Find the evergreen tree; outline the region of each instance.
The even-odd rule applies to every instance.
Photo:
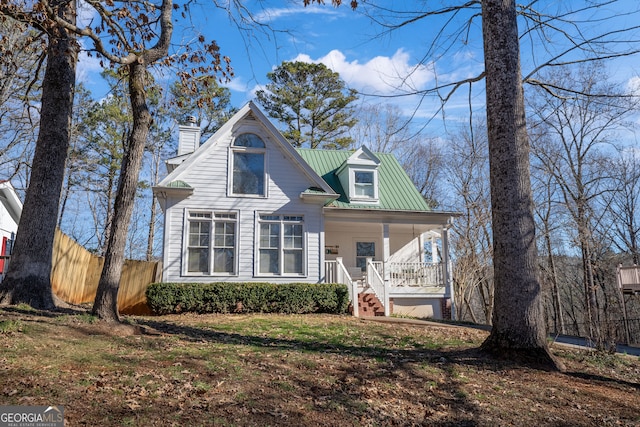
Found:
[[[357,122],[352,104],[357,98],[356,90],[347,89],[345,82],[340,78],[339,74],[328,69],[325,65],[301,62],[285,62],[267,75],[271,83],[266,85],[266,90],[260,90],[256,93],[258,102],[263,106],[269,116],[282,122],[287,128],[282,133],[294,147],[326,148],[335,149],[346,148],[353,143],[353,139],[347,133]]]
[[[230,100],[231,96],[229,88],[219,86],[215,77],[208,75],[187,82],[177,81],[171,86],[170,91],[171,96],[170,103],[176,107],[169,109],[169,114],[176,122],[181,123],[186,115],[193,115],[196,119],[196,123],[201,129],[201,138],[204,142],[223,125],[238,109],[231,107]]]

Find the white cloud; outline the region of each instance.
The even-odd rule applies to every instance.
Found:
[[[254,18],[257,22],[266,23],[275,21],[281,19],[288,18],[295,15],[323,15],[334,16],[339,14],[336,9],[325,6],[324,7],[315,5],[304,7],[304,6],[281,8],[272,8],[266,9],[255,15]]]
[[[76,77],[78,81],[87,84],[91,84],[96,82],[96,80],[101,80],[100,73],[104,68],[100,65],[100,58],[95,54],[90,58],[85,50],[81,50],[79,53],[76,71]]]
[[[256,91],[263,88],[261,85],[256,85],[250,86],[250,83],[246,82],[242,77],[235,77],[229,81],[221,83],[221,85],[227,88],[231,91],[240,94],[244,94],[244,98],[239,101],[243,104],[251,99],[255,99],[255,95]]]
[[[363,93],[378,95],[389,95],[413,93],[427,88],[434,80],[434,75],[431,64],[424,65],[417,63],[411,63],[410,56],[405,50],[399,48],[392,57],[384,56],[378,56],[362,63],[357,60],[348,61],[344,53],[338,50],[333,50],[323,57],[314,60],[308,55],[302,54],[297,56],[294,61],[317,63],[322,63],[334,71],[339,73],[342,79],[351,87]]]
[[[98,14],[96,10],[84,1],[80,0],[77,5],[77,24],[79,27],[83,27],[90,26],[93,22],[98,20]]]
[[[79,41],[81,48],[78,57],[78,61],[76,71],[76,77],[78,81],[83,83],[88,86],[102,85],[102,79],[99,74],[104,69],[100,64],[100,56],[94,53],[90,58],[85,50],[89,43],[81,37]],[[77,7],[78,12],[77,19],[77,25],[80,27],[85,27],[96,23],[98,19],[98,14],[94,8],[89,5],[84,1],[80,0]]]
[[[348,87],[355,89],[362,95],[372,95],[372,97],[360,96],[363,102],[382,102],[376,96],[385,97],[384,101],[398,106],[405,116],[423,120],[425,124],[442,118],[440,100],[433,96],[424,97],[416,92],[432,89],[436,84],[433,63],[422,64],[411,60],[410,54],[403,49],[399,49],[391,56],[377,56],[363,62],[357,59],[349,60],[341,50],[333,50],[321,57],[313,58],[307,54],[300,54],[289,60],[312,63],[322,63],[332,70],[339,73],[341,78],[347,83]],[[459,89],[460,94],[449,101],[446,107],[448,120],[468,120],[469,107],[466,90]],[[230,89],[245,93],[248,99],[254,98],[257,90],[263,88],[258,84],[252,88],[235,85]],[[463,72],[461,68],[454,74],[442,75],[438,76],[438,82],[442,83],[446,79],[456,78]],[[473,99],[474,109],[480,107],[485,98]],[[465,73],[471,72],[467,69]]]
[[[377,56],[364,62],[357,60],[348,60],[344,53],[338,50],[333,50],[323,57],[313,59],[308,55],[302,54],[297,56],[293,61],[316,63],[322,63],[332,70],[339,73],[341,78],[346,82],[349,87],[355,89],[361,94],[374,96],[373,98],[362,100],[366,102],[376,99],[375,96],[392,97],[384,101],[397,105],[405,116],[430,119],[437,114],[439,103],[423,100],[421,95],[417,95],[416,92],[432,88],[435,83],[435,76],[433,70],[433,64],[420,64],[416,62],[412,62],[409,53],[402,49],[398,49],[392,56]]]
[[[630,78],[627,83],[627,88],[628,92],[637,96],[640,96],[640,79],[639,75],[634,77]]]

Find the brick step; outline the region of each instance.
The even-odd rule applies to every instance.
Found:
[[[384,316],[384,308],[382,304],[378,298],[374,294],[370,293],[359,293],[358,296],[358,301],[359,315],[362,316],[372,317],[377,316]]]

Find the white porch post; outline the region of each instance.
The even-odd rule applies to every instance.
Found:
[[[344,270],[342,267],[343,263],[342,262],[342,257],[336,257],[336,281],[339,283],[345,283],[344,278]]]
[[[436,263],[438,262],[438,247],[436,239],[436,235],[433,233],[431,233],[431,262],[435,264]]]
[[[448,296],[451,300],[451,314],[452,320],[455,320],[454,300],[452,291],[451,282],[450,260],[449,253],[449,230],[447,227],[443,227],[442,232],[442,259],[443,277],[445,288],[445,298]]]
[[[325,244],[325,228],[324,215],[321,215],[320,219],[321,223],[320,227],[319,240],[318,244],[319,246],[318,250],[320,255],[319,259],[319,263],[318,267],[319,271],[318,277],[322,283],[327,283],[326,271],[325,266],[326,257]],[[307,259],[310,259],[307,254]]]
[[[389,224],[385,223],[383,226],[383,270],[384,292],[384,301],[383,301],[385,316],[386,317],[390,316],[391,312],[390,311],[389,296],[390,286],[389,288],[390,278],[390,269],[389,265],[390,253],[390,239]]]
[[[355,317],[359,317],[359,303],[358,286],[357,281],[350,281],[350,283],[352,298],[353,316]]]

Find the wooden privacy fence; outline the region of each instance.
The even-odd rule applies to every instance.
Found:
[[[57,230],[55,234],[51,276],[52,288],[55,295],[65,301],[74,304],[92,303],[95,297],[104,259],[91,253],[68,236]],[[160,280],[161,266],[159,262],[153,262],[126,260],[122,272],[118,296],[118,308],[120,313],[143,315],[152,313],[146,303],[145,291],[149,284]]]

